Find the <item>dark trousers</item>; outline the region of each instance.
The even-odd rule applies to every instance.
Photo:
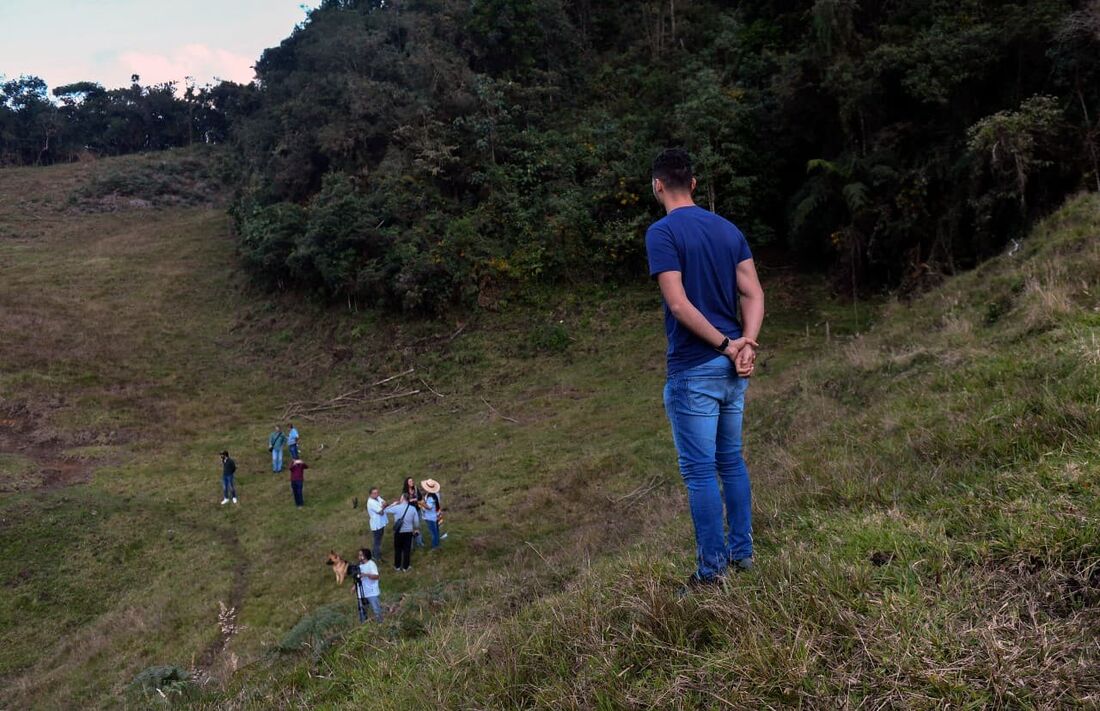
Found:
[[[289,444],[289,450],[290,456],[294,459],[299,459],[299,449],[297,443]]]
[[[382,561],[382,543],[386,529],[385,527],[372,531],[373,542],[372,543],[372,559],[378,561]]]
[[[296,506],[300,507],[304,505],[303,487],[304,481],[291,481],[290,483]]]
[[[409,569],[411,562],[411,558],[412,542],[413,536],[412,532],[399,532],[395,534],[395,568],[404,569]]]
[[[227,499],[236,498],[236,492],[234,482],[234,474],[229,474],[227,475],[223,475],[223,498]]]

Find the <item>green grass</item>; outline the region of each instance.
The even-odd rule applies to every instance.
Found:
[[[1075,200],[1041,226],[1018,254],[1000,258],[913,302],[886,305],[870,333],[829,343],[797,334],[808,319],[787,303],[769,319],[766,335],[772,362],[754,384],[749,408],[747,449],[755,483],[758,568],[715,591],[678,600],[674,591],[689,568],[690,531],[672,469],[672,449],[654,401],[660,373],[650,373],[644,321],[634,322],[643,363],[628,364],[611,348],[576,364],[602,381],[586,394],[606,415],[586,415],[591,434],[568,446],[568,459],[581,461],[587,444],[599,465],[576,483],[587,505],[608,506],[594,496],[593,483],[629,490],[653,476],[663,484],[655,491],[679,513],[671,515],[645,501],[605,509],[604,528],[573,535],[588,545],[547,560],[517,548],[511,560],[521,579],[504,575],[470,592],[475,599],[499,602],[434,616],[426,638],[390,640],[365,629],[315,662],[260,664],[205,704],[225,708],[288,705],[382,708],[430,699],[442,707],[507,708],[686,708],[886,705],[899,708],[1092,706],[1100,701],[1100,660],[1095,641],[1100,628],[1100,506],[1096,494],[1100,403],[1097,296],[1100,280],[1100,201],[1090,196]]]
[[[69,211],[67,197],[91,179],[89,165],[0,171],[0,195],[39,197],[0,201],[0,305],[19,337],[0,342],[0,420],[19,420],[19,438],[0,437],[0,473],[31,482],[0,497],[0,707],[142,706],[168,701],[130,686],[142,670],[172,665],[196,674],[171,703],[216,708],[437,706],[467,708],[664,708],[859,705],[910,707],[1065,706],[1097,703],[1098,559],[1097,449],[1100,349],[1095,338],[1100,201],[1081,197],[1045,223],[1017,254],[1000,258],[913,302],[854,306],[833,302],[810,280],[765,272],[769,303],[763,362],[749,395],[747,449],[754,482],[758,569],[717,590],[679,601],[675,588],[691,569],[690,526],[660,395],[664,364],[659,302],[652,288],[584,289],[494,314],[461,314],[436,322],[341,311],[251,293],[235,269],[226,216],[203,206],[82,215]],[[365,514],[351,505],[377,483],[390,498],[405,475],[442,481],[451,534],[441,554],[415,554],[412,574],[381,572],[386,624],[348,627],[355,601],[321,562],[331,548],[348,556],[367,541]],[[270,474],[264,443],[271,424],[290,403],[317,403],[358,388],[366,402],[300,421],[307,461],[306,509],[294,510],[285,477]],[[36,487],[33,470],[45,451],[89,467],[90,482]],[[216,451],[229,448],[239,462],[240,507],[221,507]],[[235,630],[222,647],[218,603],[229,605]],[[410,368],[416,372],[377,387],[362,387]],[[98,170],[134,171],[123,159]]]

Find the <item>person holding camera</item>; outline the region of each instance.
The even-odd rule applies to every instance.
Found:
[[[294,459],[290,467],[290,484],[296,507],[302,507],[304,504],[304,495],[303,491],[304,485],[304,470],[310,466],[300,459]]]
[[[380,577],[377,566],[373,559],[371,550],[362,547],[358,554],[358,565],[353,573],[356,579],[357,593],[359,600],[358,611],[361,624],[366,622],[366,610],[369,605],[378,623],[383,622],[383,613],[380,601]]]

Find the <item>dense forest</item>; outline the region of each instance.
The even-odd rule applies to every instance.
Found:
[[[221,143],[228,139],[231,121],[251,110],[255,87],[224,82],[200,87],[189,84],[181,94],[174,82],[142,86],[139,76],[133,75],[131,86],[109,90],[96,82],[84,81],[56,87],[51,92],[44,80],[35,76],[24,76],[0,82],[0,165],[42,165],[77,160],[85,156],[108,156],[178,147],[199,143]]]
[[[855,297],[882,288],[916,290],[992,255],[1073,190],[1100,189],[1100,2],[983,0],[766,0],[750,3],[692,0],[598,3],[591,0],[325,0],[278,46],[263,52],[251,86],[221,85],[175,97],[171,86],[107,90],[84,84],[58,88],[49,102],[43,86],[8,81],[0,98],[0,151],[42,162],[43,136],[54,161],[83,150],[108,154],[228,138],[238,182],[233,208],[242,260],[258,283],[338,301],[433,313],[458,305],[491,306],[512,295],[537,294],[547,285],[641,278],[644,273],[644,229],[658,215],[650,194],[648,163],[660,147],[683,144],[696,157],[700,203],[738,222],[754,246],[784,250],[795,261],[829,270],[838,289]],[[36,141],[12,144],[16,123]]]
[[[1100,73],[1100,4],[1061,1],[927,0],[774,0],[750,3],[686,0],[603,3],[581,0],[325,0],[281,46],[266,50],[258,64],[259,108],[234,131],[244,173],[236,212],[243,255],[255,274],[274,286],[310,289],[338,298],[432,312],[458,302],[490,304],[501,294],[539,283],[631,278],[644,274],[643,231],[655,215],[648,179],[648,162],[662,145],[685,145],[697,160],[700,202],[740,223],[754,245],[782,245],[802,262],[830,266],[839,288],[855,293],[885,287],[914,288],[987,257],[1069,192],[1096,184]]]

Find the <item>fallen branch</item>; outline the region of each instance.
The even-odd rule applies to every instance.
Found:
[[[482,401],[486,404],[490,411],[497,416],[507,421],[518,424],[520,423],[517,419],[506,416],[501,413],[494,407],[482,396]]]
[[[442,399],[446,397],[437,391],[433,388],[422,378],[418,378],[423,385],[433,394]]]
[[[404,397],[410,393],[378,399],[369,400],[365,398],[367,390],[386,384],[416,372],[413,367],[405,371],[382,379],[367,385],[358,387],[325,400],[317,402],[296,402],[288,404],[284,410],[280,419],[289,420],[295,417],[304,418],[312,420],[311,415],[343,408],[366,402],[377,402],[394,397]]]
[[[653,477],[650,481],[645,484],[622,496],[615,498],[607,497],[614,503],[622,503],[628,500],[647,494],[660,485],[661,481],[660,477]]]

